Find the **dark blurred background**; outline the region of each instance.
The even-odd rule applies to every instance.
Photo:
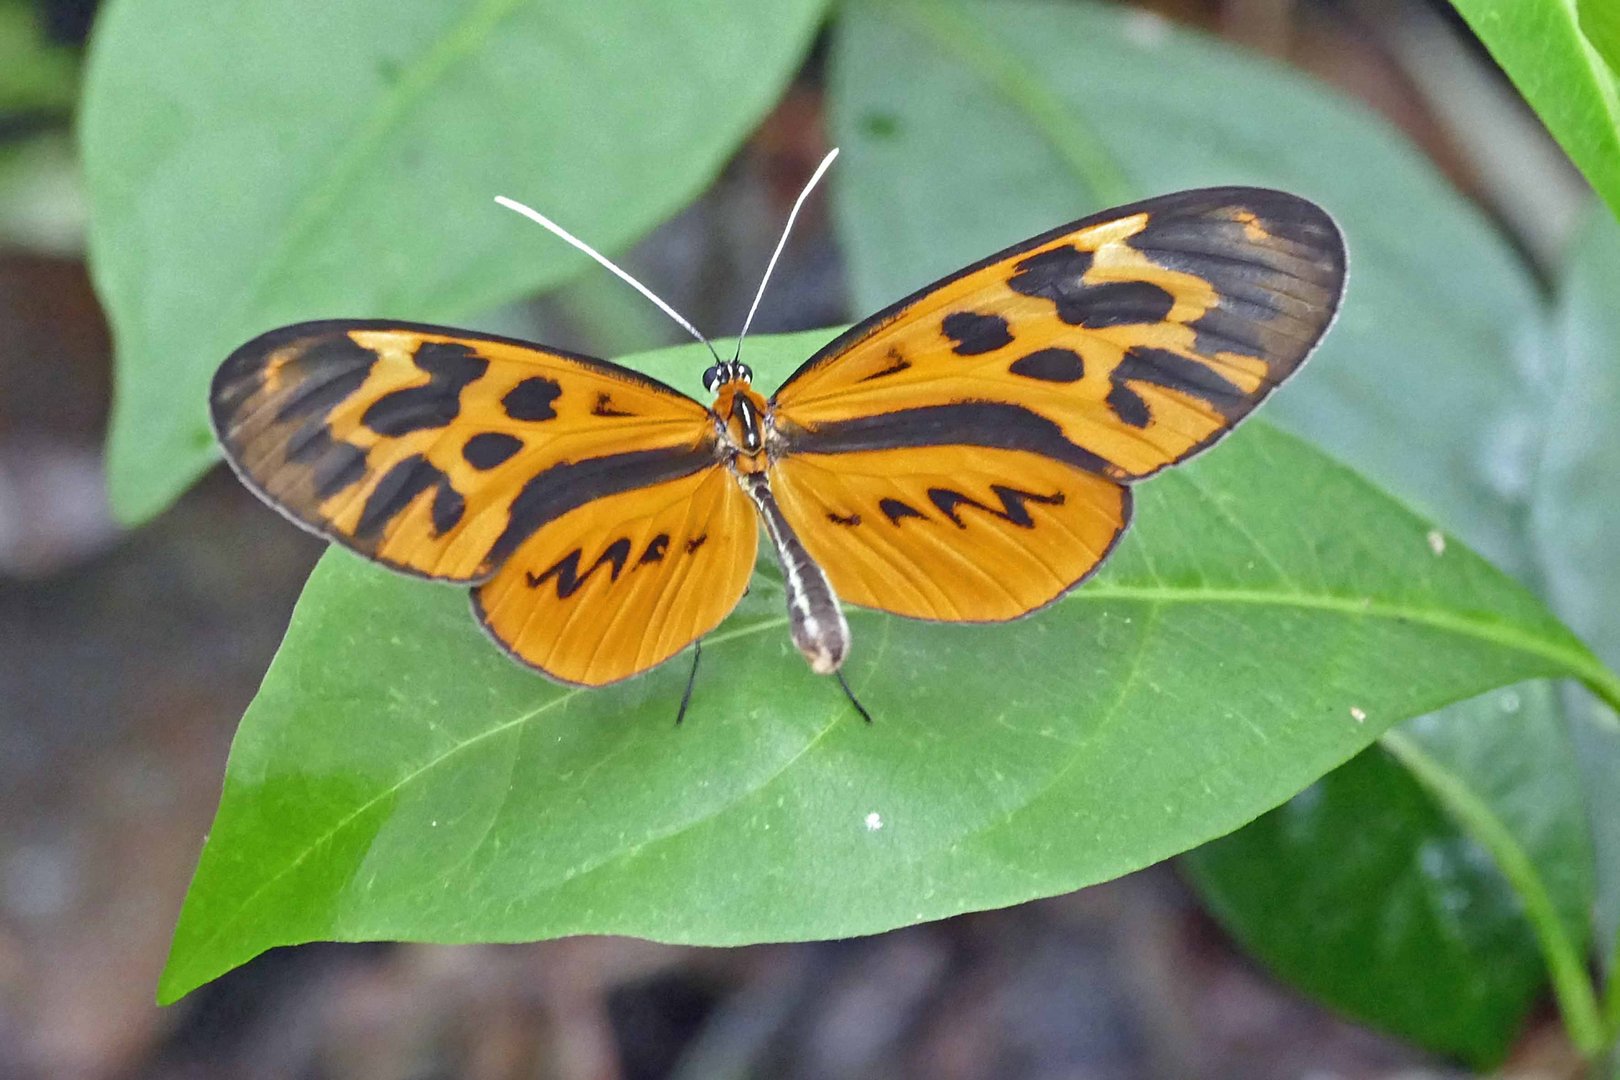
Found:
[[[83,203],[71,158],[71,94],[46,89],[0,114],[0,852],[0,1077],[564,1078],[895,1077],[1123,1080],[1140,1077],[1448,1077],[1461,1071],[1327,1013],[1236,953],[1168,864],[1081,893],[859,940],[721,950],[589,938],[506,947],[312,946],[272,952],[164,1010],[151,1002],[179,904],[213,813],[233,730],[269,661],[320,543],[284,524],[219,469],[150,526],[122,533],[105,507],[100,454],[108,403],[110,341],[82,261]],[[1583,188],[1487,57],[1443,4],[1408,0],[1162,0],[1145,6],[1306,70],[1388,117],[1503,226],[1533,265],[1546,265],[1565,240]],[[705,328],[736,325],[785,210],[823,151],[820,57],[814,52],[790,93],[701,201],[651,235],[629,259],[649,282]],[[552,343],[609,354],[671,341],[634,296],[614,285],[575,285],[526,313]],[[850,317],[824,211],[814,208],[794,239],[758,325],[765,331],[828,325]],[[90,0],[0,3],[0,33],[45,34],[62,65],[74,66],[96,13]],[[1573,1077],[1576,1066],[1548,1009],[1522,1035],[1508,1074]],[[1478,150],[1501,136],[1518,148],[1520,168],[1505,174]]]

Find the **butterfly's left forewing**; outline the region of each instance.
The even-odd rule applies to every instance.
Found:
[[[1176,193],[1082,220],[1009,249],[915,294],[848,331],[805,363],[771,399],[778,442],[770,480],[790,521],[844,599],[901,614],[953,621],[989,621],[1016,617],[1049,602],[1090,575],[1124,530],[1131,510],[1127,485],[1212,445],[1298,368],[1334,317],[1344,279],[1344,249],[1333,220],[1313,204],[1282,192],[1240,187]]]

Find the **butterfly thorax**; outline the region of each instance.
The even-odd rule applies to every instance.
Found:
[[[721,435],[722,451],[728,464],[740,474],[749,475],[763,472],[768,465],[767,442],[769,433],[768,404],[765,398],[750,386],[746,378],[737,378],[720,385],[711,411]]]

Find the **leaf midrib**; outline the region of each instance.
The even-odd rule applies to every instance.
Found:
[[[1539,637],[1513,624],[1363,597],[1348,597],[1330,593],[1282,593],[1255,588],[1222,588],[1151,585],[1139,586],[1094,582],[1073,593],[1064,603],[1117,600],[1150,604],[1250,605],[1336,613],[1352,617],[1415,623],[1487,642],[1551,661],[1585,682],[1603,699],[1620,703],[1620,679],[1605,670],[1576,640],[1558,641]],[[206,951],[243,919],[261,896],[305,863],[307,859],[380,804],[466,750],[528,722],[569,701],[582,691],[569,687],[545,703],[446,748],[365,801],[304,847],[294,858],[245,897],[228,919],[222,920],[193,952]],[[642,847],[682,834],[716,816],[708,814],[633,843],[585,868],[586,873]],[[786,615],[709,635],[711,647],[788,625]],[[732,801],[738,803],[770,785],[830,730],[831,721],[784,764]],[[877,612],[860,611],[854,614],[876,616]]]

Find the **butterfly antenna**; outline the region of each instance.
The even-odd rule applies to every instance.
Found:
[[[696,339],[705,345],[718,363],[721,359],[711,342],[684,317],[634,277],[602,254],[539,212],[524,204],[504,196],[496,196],[495,201],[502,206],[520,214],[539,224],[561,239],[590,257],[602,266],[638,291]]]
[[[779,258],[784,248],[795,221],[806,199],[839,154],[839,150],[835,147],[823,159],[799,194],[790,212],[779,240],[768,264],[738,338],[733,363],[739,359],[742,345]]]

